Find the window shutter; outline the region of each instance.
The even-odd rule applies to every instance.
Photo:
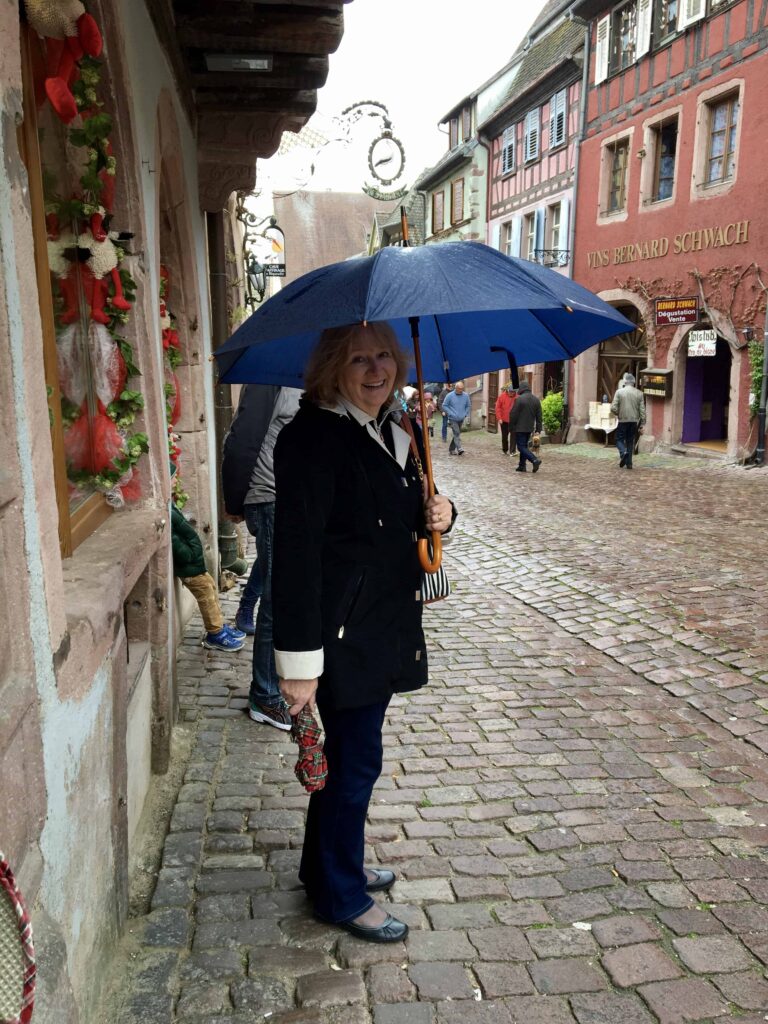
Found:
[[[562,198],[560,205],[561,209],[560,220],[560,228],[559,249],[568,251],[570,243],[570,212],[571,202],[569,198]]]
[[[452,118],[449,123],[449,147],[451,150],[458,145],[458,118]]]
[[[519,215],[512,220],[511,249],[511,256],[516,257],[520,257],[520,250],[522,234],[522,218]]]
[[[550,130],[549,145],[551,149],[562,145],[566,138],[566,123],[567,89],[564,89],[554,95],[550,102]]]
[[[463,220],[464,206],[463,190],[464,186],[464,179],[457,179],[452,183],[451,190],[451,196],[452,200],[451,207],[451,223],[457,223]]]
[[[433,193],[432,200],[432,232],[433,234],[443,229],[444,225],[444,191],[437,193]]]
[[[501,227],[499,222],[497,222],[492,226],[491,233],[491,247],[497,250],[500,250],[500,239]]]
[[[595,83],[596,85],[606,80],[608,76],[609,60],[610,26],[610,15],[598,20],[596,32]]]
[[[534,250],[542,250],[545,246],[546,208],[539,208],[535,211],[534,234]]]
[[[678,29],[684,29],[704,17],[706,10],[706,5],[705,0],[682,0],[681,9],[678,19]]]
[[[463,141],[468,141],[471,136],[471,108],[467,107],[462,110],[462,129]]]
[[[540,108],[536,108],[527,114],[525,120],[525,162],[537,159],[539,155],[540,129]]]
[[[639,58],[649,52],[650,47],[652,20],[652,5],[651,0],[638,0],[636,34],[636,58]]]
[[[502,174],[506,174],[515,170],[515,143],[516,125],[504,130],[502,138]]]

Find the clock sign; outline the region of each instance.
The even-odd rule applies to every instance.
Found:
[[[403,147],[401,142],[389,133],[385,131],[372,142],[368,154],[368,162],[371,173],[375,179],[383,185],[388,186],[402,176],[405,163],[405,156]]]

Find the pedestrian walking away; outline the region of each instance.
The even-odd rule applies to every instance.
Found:
[[[611,404],[611,412],[619,419],[616,431],[616,445],[620,454],[619,467],[631,470],[633,466],[633,456],[637,438],[643,427],[646,419],[645,396],[635,385],[635,376],[626,372]]]
[[[299,875],[319,919],[339,925],[357,937],[371,942],[394,942],[406,937],[407,925],[389,915],[369,894],[392,886],[394,872],[364,867],[364,832],[369,800],[383,763],[382,725],[392,693],[416,690],[427,682],[427,656],[422,628],[421,573],[416,540],[431,531],[448,532],[456,515],[451,502],[441,494],[425,499],[408,432],[398,425],[402,412],[393,392],[404,383],[408,362],[388,324],[370,323],[327,329],[310,357],[304,376],[306,391],[297,416],[280,432],[275,451],[276,509],[275,514],[273,596],[275,653],[281,688],[293,717],[316,704],[324,726],[327,772],[324,787],[310,796]],[[422,432],[413,427],[420,445]]]
[[[252,676],[249,697],[249,715],[252,720],[286,731],[291,729],[291,720],[280,690],[273,649],[271,592],[275,494],[273,461],[275,442],[281,430],[293,417],[298,409],[299,389],[249,385],[243,391],[236,416],[225,441],[222,468],[222,481],[226,511],[231,518],[244,519],[248,532],[255,537],[257,557],[237,611],[236,624],[250,625],[250,632],[254,634]],[[254,608],[258,600],[258,610],[254,624]]]
[[[515,437],[515,441],[519,457],[517,472],[527,472],[526,462],[531,462],[535,474],[541,466],[541,460],[530,449],[529,444],[532,433],[542,431],[542,411],[540,399],[533,394],[527,381],[522,381],[519,387],[517,399],[511,411],[509,424],[510,434]]]
[[[216,583],[206,568],[202,543],[194,528],[179,509],[172,502],[171,509],[171,538],[174,575],[180,578],[183,584],[195,597],[203,620],[206,633],[202,643],[204,647],[230,653],[238,651],[243,647],[245,633],[226,625],[219,601]]]
[[[517,398],[517,394],[512,384],[500,391],[495,404],[495,413],[501,436],[502,454],[507,455],[514,455],[516,448],[514,435],[510,438],[509,420],[511,412]]]
[[[453,390],[453,384],[450,383],[445,385],[438,395],[436,402],[437,409],[441,414],[441,438],[443,443],[447,443],[448,425],[448,415],[443,409],[443,404],[446,398]]]
[[[449,447],[449,454],[464,455],[464,450],[461,440],[461,431],[462,423],[469,417],[471,410],[471,403],[469,397],[465,392],[463,382],[459,381],[455,385],[453,391],[448,393],[443,402],[443,412],[447,417],[452,434],[452,438]]]

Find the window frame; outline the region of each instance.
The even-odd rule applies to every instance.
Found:
[[[464,177],[454,179],[451,183],[451,205],[450,214],[451,218],[450,223],[453,225],[460,223],[464,220]],[[460,202],[459,217],[456,216],[457,202],[457,192],[460,196]]]
[[[691,179],[691,199],[711,198],[726,194],[734,188],[738,180],[740,150],[743,121],[745,79],[734,79],[700,93],[697,98],[697,116],[694,142],[693,171]],[[738,116],[735,126],[735,139],[733,151],[733,173],[731,177],[711,182],[707,180],[707,168],[710,157],[711,141],[711,128],[714,109],[723,103],[733,101],[738,103]]]
[[[674,199],[677,172],[677,162],[679,135],[679,118],[675,116],[661,121],[653,129],[655,137],[654,144],[653,177],[653,183],[651,195],[651,203],[656,204]],[[675,141],[673,158],[674,162],[671,178],[670,195],[661,196],[660,192],[662,180],[668,180],[662,177],[662,162],[663,156],[664,132],[674,125],[675,132],[674,137]]]
[[[631,156],[633,149],[634,125],[626,129],[616,133],[603,141],[601,146],[600,169],[600,185],[598,193],[597,223],[601,224],[614,223],[628,219],[629,213],[629,197],[632,177]],[[627,155],[624,187],[625,207],[610,211],[608,207],[611,185],[613,155],[617,147],[626,144],[627,148]]]
[[[732,94],[709,104],[707,139],[704,180],[701,187],[709,188],[726,184],[734,179],[736,172],[737,134],[740,121],[741,108],[738,95]],[[726,108],[726,120],[724,128],[716,130],[713,126],[717,111]],[[724,141],[724,148],[721,155],[713,154],[713,142],[716,134],[722,134]],[[718,177],[710,177],[711,165],[718,160],[722,163],[722,171]],[[728,174],[728,170],[731,159],[733,163],[733,170]]]
[[[432,192],[432,233],[434,234],[444,229],[445,225],[445,192],[442,188],[439,192]],[[439,227],[437,223],[436,209],[439,204],[440,219]]]
[[[681,7],[685,0],[653,0],[652,5],[652,22],[651,33],[652,45],[654,50],[662,48],[670,42],[679,33]],[[674,17],[674,28],[661,35],[659,22],[661,9],[665,3],[668,5],[673,2],[677,5]]]
[[[545,248],[552,250],[560,250],[566,248],[561,243],[563,205],[561,201],[548,205],[546,211],[546,227],[545,238],[546,236]],[[555,226],[557,230],[557,237],[555,240]]]
[[[62,557],[67,558],[114,512],[103,493],[97,492],[90,495],[74,510],[70,508],[61,402],[56,398],[60,394],[54,305],[49,262],[42,166],[39,144],[37,112],[33,81],[32,31],[28,24],[22,23],[20,27],[22,81],[23,87],[23,119],[17,129],[19,148],[27,173],[37,289],[41,321],[43,367],[48,395],[48,407],[51,419],[51,437],[55,493],[59,524],[59,544]]]
[[[523,218],[522,231],[522,242],[524,243],[525,251],[523,258],[529,261],[535,261],[536,239],[536,211],[534,210],[525,214]]]
[[[609,76],[621,73],[638,61],[638,26],[639,0],[625,0],[611,11],[609,26],[609,40],[608,44],[609,56],[608,62]],[[634,12],[633,31],[633,40],[631,49],[620,50],[618,46],[620,35],[617,29],[617,24],[624,11],[631,8]],[[623,57],[617,61],[617,56],[626,52],[632,54],[631,58],[624,61]]]

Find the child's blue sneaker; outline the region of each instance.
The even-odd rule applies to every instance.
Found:
[[[243,646],[243,639],[241,638],[232,636],[224,626],[218,633],[207,633],[201,643],[204,648],[229,652],[235,652],[241,650]]]

